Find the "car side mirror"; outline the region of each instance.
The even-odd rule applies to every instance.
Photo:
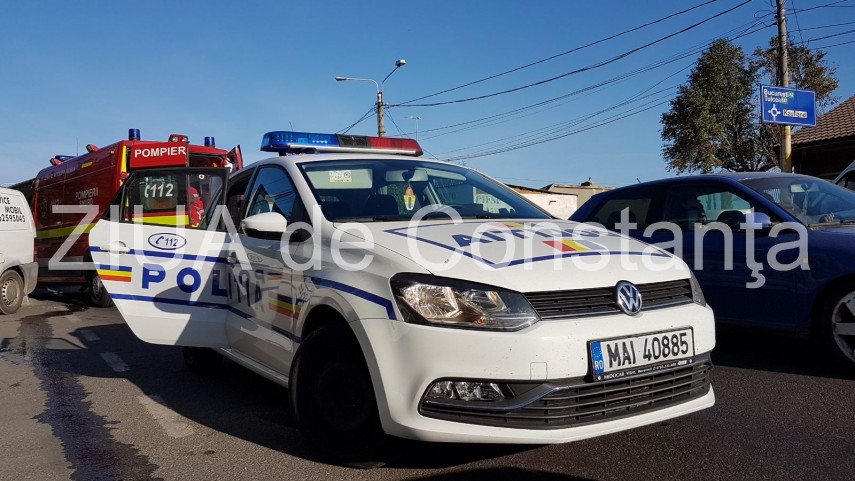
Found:
[[[743,215],[740,221],[740,226],[746,230],[762,231],[771,229],[772,225],[771,217],[764,213],[748,213]]]
[[[287,227],[287,219],[282,215],[276,212],[264,212],[247,217],[241,221],[241,226],[243,230],[248,236],[269,239],[281,239]]]

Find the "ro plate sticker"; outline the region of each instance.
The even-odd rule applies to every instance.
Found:
[[[352,170],[333,170],[329,172],[329,179],[330,183],[352,183]]]

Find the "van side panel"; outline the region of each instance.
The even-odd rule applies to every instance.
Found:
[[[25,292],[29,294],[35,286],[36,280],[36,265],[34,261],[34,247],[35,227],[33,217],[25,197],[21,192],[10,189],[0,188],[0,236],[4,240],[0,245],[0,273],[14,267],[22,273],[25,283]]]

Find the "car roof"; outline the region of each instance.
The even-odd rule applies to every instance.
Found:
[[[727,172],[723,173],[705,174],[673,177],[624,186],[616,189],[604,192],[605,194],[648,186],[659,186],[708,180],[709,181],[727,181],[738,182],[761,178],[783,178],[804,179],[817,180],[814,177],[798,174],[759,172]]]
[[[306,163],[335,160],[353,161],[370,160],[387,160],[418,161],[434,163],[442,165],[455,165],[445,161],[421,157],[402,155],[359,153],[321,153],[317,154],[298,154],[272,157],[258,161],[252,165],[274,163]]]

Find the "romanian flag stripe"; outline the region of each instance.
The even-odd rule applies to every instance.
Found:
[[[291,316],[299,315],[300,307],[296,305],[290,297],[282,295],[277,295],[276,299],[271,299],[269,303],[271,309],[283,314]]]
[[[101,265],[99,264],[97,268],[100,272],[101,270],[108,271],[115,271],[128,272],[128,273],[132,272],[132,267],[128,266],[119,266]]]
[[[544,241],[544,243],[562,252],[580,252],[589,251],[593,249],[585,245],[580,242],[571,240],[551,240],[549,241]]]
[[[119,276],[103,274],[99,272],[99,276],[102,281],[106,281],[127,282],[131,282],[132,279],[131,276]]]

